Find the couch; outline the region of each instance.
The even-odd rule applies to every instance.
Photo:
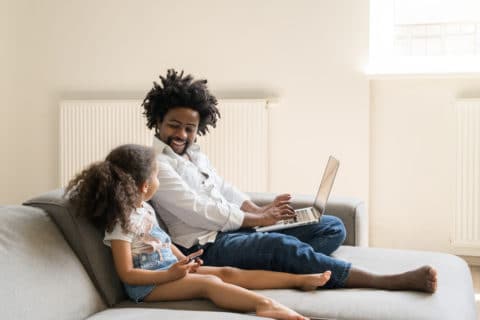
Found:
[[[186,301],[135,304],[127,300],[114,269],[110,250],[102,244],[103,233],[75,215],[75,211],[62,196],[61,188],[26,201],[23,205],[0,206],[0,250],[2,286],[0,300],[0,319],[79,319],[100,320],[119,319],[259,319],[255,315],[235,313],[220,309],[208,301],[199,299]],[[261,290],[262,293],[314,319],[457,319],[470,320],[477,319],[471,275],[467,264],[461,259],[451,254],[405,250],[397,250],[368,247],[368,222],[362,201],[350,198],[332,198],[326,211],[343,219],[348,235],[344,245],[334,252],[334,256],[353,262],[355,266],[379,273],[397,273],[428,263],[438,269],[439,282],[437,292],[432,295],[418,292],[402,291],[393,292],[369,289],[342,289],[305,292],[287,289],[277,290]],[[293,206],[298,207],[312,204],[312,196],[293,196]],[[262,204],[274,199],[272,194],[252,194],[252,199]],[[155,198],[151,204],[157,205]]]

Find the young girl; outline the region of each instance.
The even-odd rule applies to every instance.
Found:
[[[177,300],[199,298],[207,298],[223,308],[246,312],[255,312],[260,316],[282,319],[307,319],[294,311],[270,299],[245,289],[297,288],[303,290],[313,290],[329,281],[331,273],[299,275],[277,272],[238,269],[229,267],[209,267],[201,266],[202,260],[193,256],[201,254],[201,250],[186,257],[172,244],[168,235],[158,227],[153,208],[147,202],[155,193],[159,184],[157,177],[158,171],[153,148],[136,145],[123,145],[111,151],[106,160],[92,165],[74,178],[67,187],[65,192],[73,204],[98,227],[105,229],[104,243],[111,247],[117,273],[124,285],[127,294],[134,302]]]

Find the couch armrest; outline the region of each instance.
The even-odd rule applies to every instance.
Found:
[[[342,220],[346,228],[347,236],[344,245],[367,247],[368,245],[368,219],[365,207],[364,202],[356,198],[344,197],[331,197],[328,202],[325,213],[336,216]],[[312,206],[315,197],[311,195],[293,195],[292,197],[292,205],[295,209],[299,208]],[[256,193],[250,192],[248,194],[253,202],[261,206],[266,204],[272,202],[276,195],[272,193]]]

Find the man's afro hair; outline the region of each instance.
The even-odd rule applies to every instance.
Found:
[[[208,132],[207,126],[215,127],[218,118],[220,118],[220,114],[217,106],[217,100],[209,91],[206,85],[208,80],[194,80],[190,74],[185,76],[183,71],[179,73],[173,69],[168,69],[166,77],[159,76],[161,83],[153,82],[153,87],[146,96],[142,104],[144,110],[143,114],[147,117],[147,127],[150,129],[155,128],[158,120],[162,121],[169,110],[178,107],[188,107],[198,112],[200,117],[200,121],[198,129],[198,134],[203,135]]]

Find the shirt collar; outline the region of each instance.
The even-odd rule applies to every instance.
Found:
[[[166,144],[158,138],[155,135],[153,138],[153,143],[152,145],[155,151],[158,153],[172,152],[174,153],[172,149]]]
[[[184,159],[184,158],[175,153],[171,147],[159,139],[158,137],[154,136],[153,139],[153,146],[154,150],[158,153],[163,153],[171,156],[175,156]],[[200,151],[200,147],[198,144],[194,143],[187,148],[187,154],[192,158],[196,156],[194,155]]]

